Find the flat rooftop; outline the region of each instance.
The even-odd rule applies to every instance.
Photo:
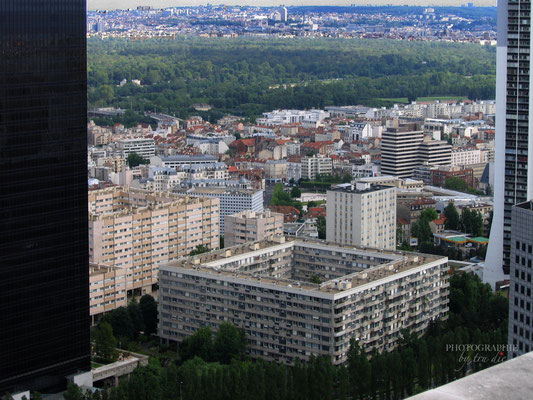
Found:
[[[360,185],[356,184],[357,185],[347,184],[339,184],[331,187],[328,191],[341,192],[345,193],[360,194],[369,193],[387,189],[394,189],[394,187],[392,186],[379,185],[375,184],[370,184],[370,182],[362,182]]]
[[[200,272],[248,280],[258,283],[263,283],[324,293],[337,293],[389,277],[395,274],[408,271],[436,261],[448,262],[446,257],[415,253],[363,248],[357,248],[352,246],[330,243],[326,241],[280,236],[271,239],[244,244],[191,257],[185,257],[161,267],[165,269],[175,267]],[[269,251],[286,250],[294,252],[296,246],[312,249],[329,251],[336,253],[341,259],[343,253],[367,259],[369,263],[381,262],[361,270],[360,268],[353,272],[317,284],[304,280],[297,280],[290,277],[276,277],[264,272],[252,271],[245,271],[244,267],[252,264],[247,264],[242,260],[249,259],[255,261],[262,255],[267,255]]]
[[[186,193],[197,194],[229,194],[248,195],[252,195],[262,190],[241,189],[221,187],[207,187],[205,188],[198,188],[188,189]],[[183,189],[177,189],[176,192],[183,193]]]
[[[531,379],[533,370],[533,353],[531,352],[510,360],[509,360],[450,383],[422,393],[410,398],[412,400],[470,400],[531,399],[533,390],[533,380]]]

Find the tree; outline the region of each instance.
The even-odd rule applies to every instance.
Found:
[[[63,398],[66,400],[83,400],[84,396],[80,388],[80,387],[73,383],[69,383],[67,387],[67,391],[63,393]]]
[[[215,359],[222,363],[228,364],[233,358],[240,358],[245,354],[246,346],[246,340],[244,331],[236,327],[230,323],[221,323],[219,327],[213,346],[213,352]]]
[[[201,244],[203,245],[197,245],[196,248],[189,253],[189,256],[194,256],[209,252],[210,250],[208,246]]]
[[[210,361],[213,357],[213,335],[210,327],[202,327],[192,335],[183,340],[179,348],[179,352],[182,362],[196,357],[200,357],[205,361]]]
[[[114,333],[118,340],[122,342],[124,340],[128,341],[134,339],[134,326],[130,315],[128,311],[125,307],[120,307],[111,312],[108,317],[104,317],[104,321],[109,323],[112,327]],[[126,343],[120,343],[121,346]]]
[[[142,314],[143,319],[145,327],[144,331],[146,335],[150,335],[157,332],[157,328],[158,314],[157,304],[154,298],[150,294],[146,294],[141,297],[139,303],[139,307]]]
[[[422,218],[429,222],[433,221],[438,218],[438,215],[435,209],[431,208],[426,208],[421,214],[421,218]]]
[[[127,158],[127,162],[131,169],[132,168],[136,167],[139,165],[149,164],[149,160],[147,160],[135,152],[129,153],[129,154]]]
[[[301,197],[301,190],[297,187],[293,187],[291,190],[290,196],[293,198],[297,198]]]
[[[310,208],[317,207],[318,205],[318,203],[314,201],[309,201],[307,204],[307,209],[309,210]]]
[[[323,216],[319,216],[318,215],[316,225],[317,223],[318,237],[320,239],[326,239],[326,218]]]
[[[412,226],[412,233],[418,240],[419,247],[423,243],[432,242],[433,234],[429,225],[429,221],[424,218],[420,217]]]
[[[94,352],[98,360],[105,363],[110,363],[116,361],[117,357],[117,353],[116,349],[117,345],[117,341],[113,334],[113,330],[110,324],[106,322],[102,322],[94,329],[93,334],[94,348]]]
[[[352,180],[352,175],[349,173],[345,173],[347,174],[343,175],[342,179],[342,183],[350,183]]]
[[[371,367],[365,352],[353,338],[350,341],[350,347],[348,351],[348,368],[352,399],[360,398],[361,399],[365,398],[370,388],[371,372]]]
[[[466,181],[458,177],[453,177],[447,178],[445,182],[444,187],[449,189],[458,191],[463,192],[468,192],[470,188]]]
[[[445,228],[447,229],[454,230],[458,230],[460,225],[460,217],[458,212],[453,202],[454,201],[450,201],[446,207],[444,209],[444,214],[446,218],[445,224]]]
[[[285,192],[283,188],[283,185],[279,183],[275,185],[273,194],[271,200],[270,204],[273,205],[287,205],[292,206],[294,203],[289,194],[289,193]]]
[[[471,232],[472,222],[472,218],[470,210],[467,208],[463,208],[461,213],[460,220],[460,228],[462,232],[467,233]]]
[[[133,338],[136,339],[141,331],[145,331],[145,326],[142,312],[141,311],[139,305],[134,298],[127,306],[127,310],[130,316],[133,326]]]

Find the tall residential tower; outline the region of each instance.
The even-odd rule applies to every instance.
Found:
[[[86,128],[87,115],[86,92],[86,0],[55,0],[51,1],[17,0],[0,2],[0,225],[0,393],[29,389],[42,391],[64,387],[67,375],[90,370],[89,315],[89,293]]]
[[[511,245],[511,213],[513,205],[524,202],[533,197],[533,157],[528,157],[529,150],[533,150],[533,134],[529,134],[533,127],[533,120],[529,117],[533,112],[533,105],[530,75],[531,21],[530,13],[531,5],[530,0],[500,0],[498,6],[497,88],[496,139],[494,193],[494,215],[484,275],[484,281],[494,286],[495,282],[503,279],[509,274]]]

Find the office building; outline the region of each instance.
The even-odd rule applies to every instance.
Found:
[[[126,286],[129,294],[151,293],[153,285],[157,284],[157,269],[159,265],[187,255],[200,244],[214,250],[219,248],[219,199],[175,195],[169,192],[162,193],[117,186],[89,192],[89,256],[92,263],[127,269]]]
[[[324,176],[325,175],[331,175],[333,170],[333,165],[332,160],[329,156],[319,155],[314,154],[316,155],[301,158],[301,179],[306,180],[315,180],[318,175]]]
[[[508,343],[513,350],[508,353],[511,358],[533,351],[533,298],[531,293],[533,286],[532,282],[533,244],[533,202],[529,201],[514,206],[512,212],[512,222],[510,272]]]
[[[145,159],[148,160],[155,155],[155,142],[153,138],[129,138],[118,141],[117,147],[121,154],[126,158],[132,153],[136,153]]]
[[[0,393],[15,393],[21,389],[47,391],[65,387],[67,375],[90,370],[89,315],[89,276],[87,234],[87,130],[86,75],[86,3],[80,0],[56,0],[52,2],[28,0],[0,1],[0,139],[0,184],[2,188],[0,199],[0,359]]]
[[[179,260],[160,268],[159,335],[166,342],[180,342],[203,326],[211,326],[215,331],[222,322],[230,322],[245,330],[250,356],[291,364],[298,358],[306,361],[312,355],[329,357],[335,365],[346,361],[351,338],[355,339],[369,352],[373,349],[383,351],[395,348],[404,329],[416,334],[422,334],[431,321],[446,319],[448,311],[448,287],[447,258],[439,256],[362,249],[306,239],[276,237],[269,241],[255,242]]]
[[[421,164],[419,161],[419,147],[425,137],[423,131],[412,131],[407,128],[401,127],[399,128],[390,128],[382,133],[382,142],[381,146],[382,152],[381,173],[384,175],[391,175],[406,178],[412,177],[414,169],[417,165]]]
[[[490,239],[484,271],[483,280],[492,285],[508,276],[510,267],[511,239],[511,220],[512,206],[533,198],[533,138],[530,114],[531,100],[530,83],[530,33],[531,21],[529,0],[503,0],[498,3],[498,37],[497,62],[496,113],[494,200],[494,213]]]
[[[427,136],[425,137],[422,131],[415,131],[411,130],[406,126],[402,126],[398,128],[390,128],[382,134],[382,159],[381,172],[385,175],[392,175],[404,178],[408,178],[413,177],[417,168],[422,165],[450,165],[451,161],[451,147],[447,142],[438,140],[432,140]]]
[[[174,156],[157,156],[150,158],[150,164],[154,166],[161,167],[167,167],[176,169],[178,168],[216,163],[218,160],[217,158],[211,155],[176,155]]]
[[[359,182],[354,186],[350,184],[340,185],[327,192],[326,235],[327,240],[334,243],[383,249],[394,250],[396,246],[396,187],[377,186],[366,183]]]
[[[190,189],[175,189],[176,193],[188,194],[192,196],[211,197],[218,198],[220,201],[220,234],[224,236],[225,217],[242,211],[249,210],[259,212],[264,212],[263,197],[264,190],[257,190],[239,189],[220,187],[197,187]]]
[[[283,228],[284,218],[283,214],[274,213],[269,210],[262,212],[258,212],[247,210],[242,212],[236,213],[225,217],[225,247],[229,247],[240,244],[259,241],[283,234]]]
[[[419,145],[418,158],[418,165],[426,163],[430,165],[451,165],[451,151],[452,147],[446,141],[434,140],[427,140],[428,137],[426,136],[424,141]]]

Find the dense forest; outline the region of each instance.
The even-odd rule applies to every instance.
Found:
[[[279,108],[304,108],[361,104],[373,106],[390,106],[393,102],[387,99],[406,97],[411,100],[428,96],[464,96],[474,99],[494,99],[495,85],[495,48],[470,44],[376,40],[304,39],[212,38],[208,39],[181,37],[174,40],[153,40],[135,42],[119,39],[89,39],[88,44],[88,98],[90,107],[113,106],[131,110],[138,115],[150,110],[169,113],[182,117],[195,113],[191,106],[196,103],[209,103],[214,109],[202,115],[213,121],[227,112],[252,119],[265,111]],[[136,79],[141,80],[141,86],[131,83]],[[129,81],[124,86],[118,86],[123,79]]]
[[[353,341],[345,365],[333,366],[329,358],[312,357],[309,362],[297,362],[294,366],[249,359],[245,352],[246,341],[243,331],[228,323],[222,324],[216,335],[212,334],[209,328],[203,328],[182,343],[176,362],[162,362],[157,358],[152,358],[149,366],[137,368],[129,379],[121,381],[117,388],[84,397],[75,386],[70,387],[66,400],[90,399],[95,400],[129,400],[254,399],[297,400],[314,399],[318,400],[337,399],[398,399],[459,378],[470,372],[485,368],[506,359],[499,351],[464,351],[451,349],[449,345],[477,344],[502,346],[507,343],[507,322],[508,302],[505,297],[495,294],[475,276],[460,273],[450,278],[450,314],[447,321],[435,322],[421,339],[405,332],[398,348],[390,352],[368,354]]]

